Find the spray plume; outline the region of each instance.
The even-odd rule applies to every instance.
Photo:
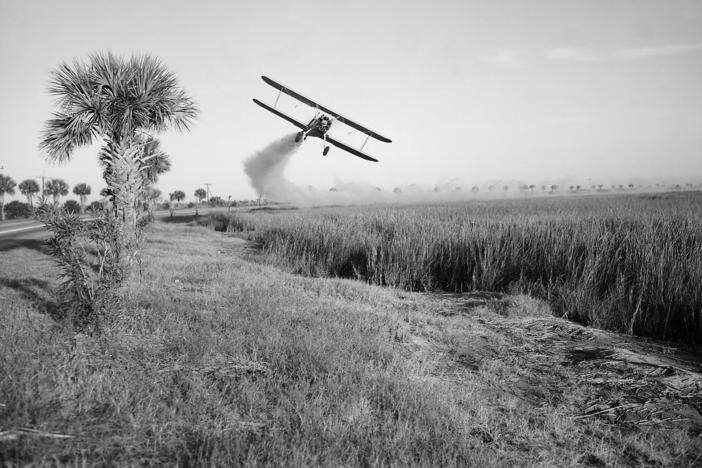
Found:
[[[244,169],[250,180],[252,186],[260,198],[269,197],[274,199],[285,198],[298,190],[296,186],[285,179],[284,172],[292,156],[301,145],[295,142],[294,132],[273,142],[247,159],[244,163]]]
[[[333,187],[320,189],[310,186],[303,188],[287,180],[284,173],[293,155],[302,144],[295,142],[295,132],[274,141],[244,161],[244,169],[259,197],[281,202],[305,206],[340,205],[384,203],[416,203],[458,201],[473,199],[508,198],[550,194],[558,186],[562,192],[567,193],[570,185],[588,189],[588,185],[574,177],[558,180],[556,185],[553,180],[529,185],[523,181],[511,180],[492,180],[475,183],[471,183],[458,179],[445,180],[433,186],[427,186],[414,184],[382,189],[363,182],[355,182],[336,180]]]

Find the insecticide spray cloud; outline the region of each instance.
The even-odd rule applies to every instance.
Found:
[[[244,171],[248,176],[252,185],[260,198],[267,197],[272,199],[283,198],[289,195],[291,191],[298,191],[297,187],[285,179],[284,171],[292,156],[301,145],[295,142],[294,132],[271,143],[247,159],[244,163]]]

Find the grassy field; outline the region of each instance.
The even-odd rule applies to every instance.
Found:
[[[527,293],[547,300],[555,314],[590,325],[638,335],[702,343],[702,192],[686,192],[673,194],[546,198],[413,206],[336,208],[276,212],[270,211],[213,216],[210,224],[219,230],[250,231],[250,238],[260,245],[269,260],[303,275],[351,278],[412,291],[466,292],[478,290]]]
[[[56,269],[38,244],[0,252],[0,316],[0,464],[70,464],[260,466],[589,466],[620,465],[683,466],[698,464],[702,452],[701,375],[683,350],[591,329],[553,316],[546,303],[523,295],[425,295],[344,280],[295,276],[270,266],[245,260],[244,242],[200,227],[158,223],[150,235],[140,276],[127,286],[123,309],[115,311],[101,336],[81,335],[51,318]]]

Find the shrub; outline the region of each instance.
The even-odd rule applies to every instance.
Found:
[[[102,202],[98,201],[94,201],[88,206],[88,210],[92,213],[96,214],[101,212],[104,210],[104,206]]]
[[[81,211],[81,207],[80,203],[75,200],[68,200],[64,203],[63,208],[63,210],[71,214],[80,213]]]
[[[57,290],[59,318],[68,320],[78,331],[98,332],[108,312],[116,310],[119,303],[117,292],[123,280],[123,273],[119,261],[119,227],[115,218],[108,213],[90,221],[81,220],[78,214],[49,208],[39,211],[39,216],[53,235],[47,242],[51,254],[59,265],[61,282]]]
[[[16,200],[4,205],[4,211],[7,219],[24,218],[28,218],[32,216],[32,211],[30,205]]]

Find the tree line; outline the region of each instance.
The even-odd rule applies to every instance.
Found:
[[[27,179],[18,184],[9,176],[0,173],[0,220],[31,216],[35,209],[35,200],[38,207],[51,204],[55,207],[60,207],[60,198],[69,195],[70,186],[63,179],[50,179],[44,184],[43,191],[37,180]],[[91,186],[85,183],[80,183],[73,186],[72,193],[79,197],[79,201],[69,200],[64,203],[63,210],[74,213],[85,213],[87,209],[94,210],[98,208],[95,204],[102,206],[99,201],[87,206],[87,199],[91,192]],[[17,191],[27,198],[27,203],[15,200],[5,205],[5,195],[15,195]]]

